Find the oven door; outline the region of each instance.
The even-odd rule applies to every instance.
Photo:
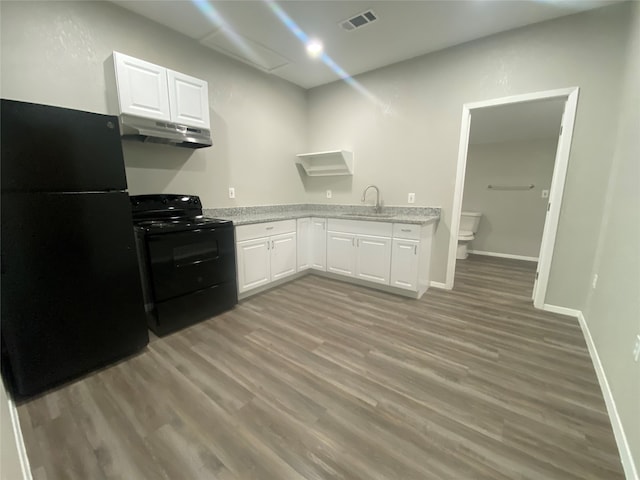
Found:
[[[235,253],[233,228],[221,227],[188,231],[148,234],[146,238],[148,251],[151,281],[155,301],[159,302],[220,284],[235,280]]]

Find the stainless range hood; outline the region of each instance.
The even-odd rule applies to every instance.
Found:
[[[208,147],[212,146],[212,140],[210,130],[196,127],[190,127],[174,123],[129,115],[124,113],[120,117],[120,125],[121,133],[123,138],[135,139],[143,142],[167,144],[181,147],[194,149]]]

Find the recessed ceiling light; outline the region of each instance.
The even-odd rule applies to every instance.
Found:
[[[309,56],[313,58],[317,58],[320,57],[323,51],[323,43],[316,39],[311,39],[306,45],[306,49]]]

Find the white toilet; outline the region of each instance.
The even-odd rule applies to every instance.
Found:
[[[478,212],[468,212],[462,211],[461,215],[458,236],[458,242],[456,258],[459,259],[466,259],[468,256],[468,245],[475,237],[475,233],[477,232],[482,214]]]

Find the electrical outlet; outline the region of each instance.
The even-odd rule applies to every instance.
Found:
[[[640,361],[640,335],[639,333],[636,337],[633,353],[635,363]]]
[[[228,194],[230,199],[234,199],[235,197],[235,188],[233,187],[229,187]]]
[[[548,198],[549,196],[549,190],[547,189],[543,190],[542,190],[541,194],[541,198]]]
[[[415,202],[415,193],[408,193],[408,203],[410,204],[414,204]]]
[[[595,289],[596,289],[598,281],[598,274],[594,274],[592,281],[592,288]]]
[[[327,199],[331,199],[332,197],[332,191],[328,189],[327,191],[326,189],[326,197]]]

